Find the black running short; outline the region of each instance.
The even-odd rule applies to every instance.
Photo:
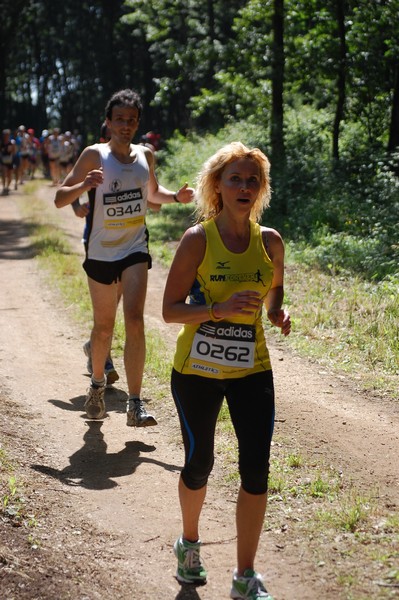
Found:
[[[150,270],[152,263],[151,257],[148,253],[140,252],[135,252],[123,259],[111,262],[91,259],[86,258],[83,263],[83,267],[87,275],[92,279],[100,283],[108,285],[115,283],[121,280],[122,272],[127,268],[133,265],[141,263],[147,263]]]

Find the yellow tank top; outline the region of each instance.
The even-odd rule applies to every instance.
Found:
[[[207,321],[200,324],[185,324],[179,333],[174,360],[174,369],[183,374],[194,374],[218,379],[243,377],[247,375],[271,369],[269,354],[266,344],[262,320],[263,303],[256,313],[217,322]],[[204,257],[198,269],[196,278],[189,297],[190,303],[207,304],[226,301],[233,293],[246,290],[258,291],[264,300],[270,288],[273,275],[273,265],[263,245],[260,225],[250,220],[250,241],[247,250],[239,254],[229,251],[224,245],[214,220],[211,219],[202,223],[206,236],[206,248]]]

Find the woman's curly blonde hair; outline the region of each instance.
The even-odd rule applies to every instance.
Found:
[[[268,159],[264,153],[257,148],[250,149],[240,142],[233,142],[226,145],[220,149],[205,162],[197,177],[196,184],[195,201],[196,205],[195,212],[197,219],[197,223],[215,216],[221,212],[223,205],[221,195],[216,190],[216,184],[220,181],[223,171],[228,164],[239,159],[250,159],[259,165],[260,186],[259,193],[253,206],[251,211],[250,218],[255,221],[259,221],[264,210],[269,206],[271,197],[270,176],[270,164]]]

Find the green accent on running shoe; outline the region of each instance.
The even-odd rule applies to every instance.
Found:
[[[182,583],[205,584],[207,580],[207,573],[203,566],[200,556],[200,550],[201,542],[199,541],[194,543],[184,540],[180,537],[176,541],[174,545],[174,553],[178,561],[178,565],[176,575],[177,580]]]
[[[251,569],[247,569],[242,576],[238,576],[235,570],[232,585],[230,597],[235,600],[273,600],[272,596],[269,594],[264,586],[263,581],[261,576]]]

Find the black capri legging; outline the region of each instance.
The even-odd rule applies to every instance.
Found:
[[[252,494],[262,494],[266,492],[268,479],[270,448],[274,424],[274,390],[272,370],[249,375],[243,378],[219,380],[195,375],[184,375],[173,369],[171,379],[172,393],[179,416],[185,450],[185,463],[181,475],[184,483],[189,489],[196,490],[201,488],[206,484],[214,463],[214,438],[217,419],[225,396],[238,442],[239,460],[238,465],[242,486],[245,491]]]

